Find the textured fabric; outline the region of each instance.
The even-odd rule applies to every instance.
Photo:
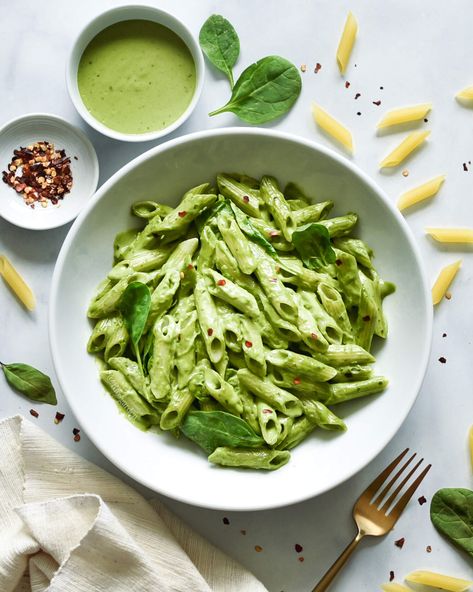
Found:
[[[147,502],[129,486],[60,445],[43,431],[24,418],[14,417],[0,422],[0,592],[7,592],[152,592],[265,592],[265,587],[241,566],[213,547],[173,515],[157,500]]]

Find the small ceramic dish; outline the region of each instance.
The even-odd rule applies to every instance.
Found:
[[[158,139],[170,133],[184,123],[193,111],[201,94],[204,77],[204,60],[199,45],[187,27],[179,19],[164,11],[150,6],[138,5],[126,5],[109,10],[99,15],[86,26],[79,35],[74,44],[66,68],[66,79],[68,91],[72,101],[78,112],[87,123],[101,133],[115,139],[132,142],[140,142]],[[132,20],[144,20],[154,22],[167,28],[178,36],[186,45],[193,59],[195,67],[195,89],[191,100],[184,112],[174,121],[162,129],[143,133],[124,133],[111,128],[105,125],[92,115],[82,99],[78,84],[78,71],[81,58],[84,51],[92,40],[103,30],[117,23]]]
[[[17,226],[33,230],[45,230],[61,226],[73,220],[96,190],[99,173],[99,165],[94,147],[83,132],[60,117],[48,114],[37,113],[25,115],[6,123],[0,130],[0,171],[6,171],[13,157],[14,150],[31,145],[38,141],[46,141],[53,144],[57,150],[65,149],[66,156],[71,157],[72,189],[55,205],[50,203],[44,208],[37,202],[34,208],[26,205],[22,195],[18,193],[5,182],[0,182],[0,216]]]

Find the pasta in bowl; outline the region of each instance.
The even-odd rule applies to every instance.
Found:
[[[125,167],[103,187],[73,227],[61,251],[53,281],[50,334],[56,371],[72,408],[96,445],[120,468],[145,485],[179,500],[213,508],[256,509],[288,504],[321,493],[352,475],[376,455],[400,426],[413,403],[423,377],[430,343],[430,301],[417,253],[404,221],[369,179],[339,157],[311,143],[271,131],[239,129],[195,134],[153,149]],[[108,364],[99,371],[93,357],[85,351],[85,343]],[[389,278],[398,290],[380,305],[393,286],[380,278]],[[341,435],[320,428],[345,429]],[[278,471],[253,471],[247,467],[274,469]],[[220,171],[245,171],[244,176]]]

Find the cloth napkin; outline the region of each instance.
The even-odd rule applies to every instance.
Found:
[[[129,486],[59,444],[42,430],[24,418],[17,416],[0,421],[0,592],[7,592],[224,592],[267,592],[265,587],[251,574],[206,541],[174,516],[157,500],[148,502]]]

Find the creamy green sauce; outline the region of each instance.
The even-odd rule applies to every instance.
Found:
[[[129,20],[114,24],[100,32],[85,49],[80,60],[77,77],[79,92],[86,107],[93,117],[109,128],[120,132],[133,134],[146,133],[163,129],[178,119],[190,103],[195,90],[196,74],[194,61],[186,44],[171,30],[154,22],[142,20]]]

